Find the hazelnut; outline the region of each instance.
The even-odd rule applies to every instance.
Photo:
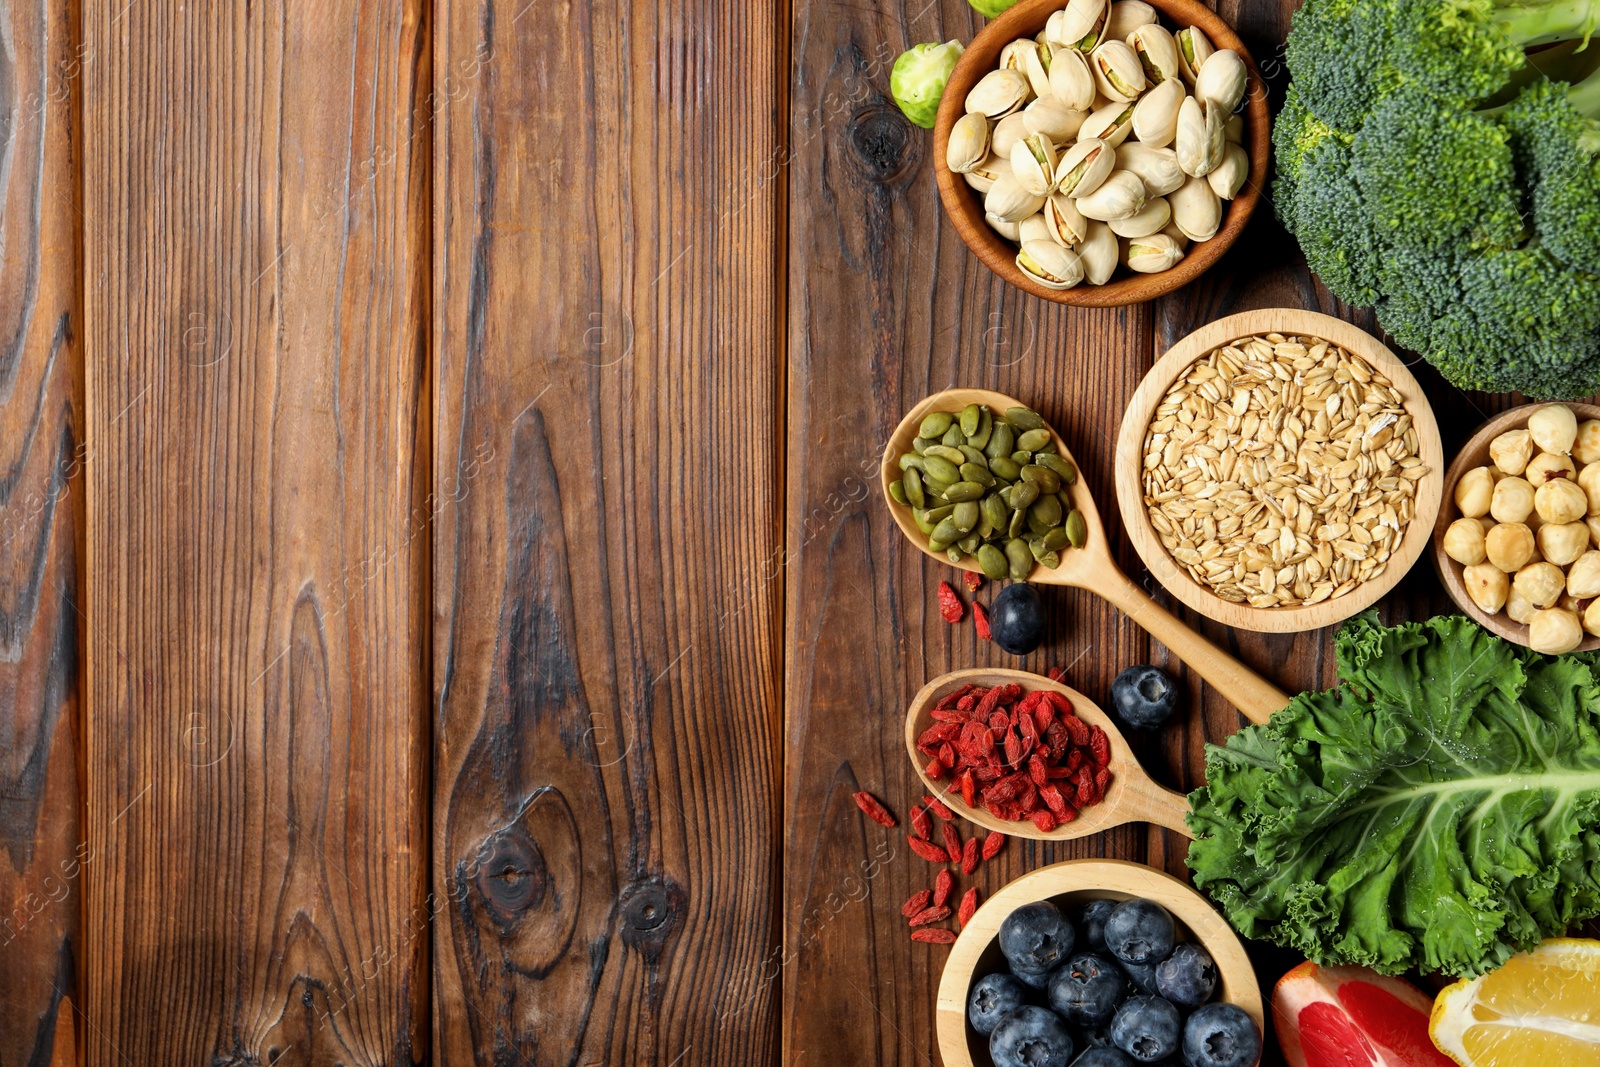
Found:
[[[1513,587],[1535,608],[1547,608],[1553,606],[1565,590],[1565,577],[1559,567],[1547,562],[1528,564],[1517,572],[1513,581]]]
[[[1515,622],[1526,624],[1537,609],[1519,592],[1513,584],[1507,596],[1504,609],[1507,616]]]
[[[1584,464],[1600,461],[1600,420],[1588,420],[1579,424],[1577,436],[1573,447],[1572,456],[1577,463]]]
[[[1583,627],[1590,634],[1594,636],[1600,636],[1600,598],[1590,602],[1583,615]]]
[[[1478,519],[1462,518],[1452,522],[1446,531],[1443,540],[1444,551],[1450,558],[1464,566],[1478,564],[1485,561],[1485,532]]]
[[[1582,522],[1544,524],[1535,532],[1536,546],[1541,559],[1560,566],[1566,566],[1580,557],[1588,549],[1590,537],[1587,525]]]
[[[1464,567],[1462,578],[1470,598],[1477,607],[1491,615],[1498,613],[1505,604],[1510,588],[1510,580],[1506,572],[1488,563]]]
[[[1585,552],[1574,561],[1568,570],[1566,577],[1567,592],[1576,598],[1585,599],[1600,596],[1600,551],[1589,550]]]
[[[1494,485],[1494,480],[1488,467],[1479,467],[1465,472],[1458,481],[1455,488],[1454,499],[1457,506],[1463,516],[1475,518],[1489,513]]]
[[[1536,489],[1552,479],[1574,479],[1576,471],[1571,459],[1566,456],[1542,452],[1529,462],[1523,473],[1523,477],[1533,485]]]
[[[1489,454],[1496,468],[1508,475],[1521,475],[1526,467],[1533,454],[1533,443],[1530,433],[1525,429],[1506,431],[1493,439],[1489,446]]]
[[[1593,515],[1600,514],[1600,462],[1588,464],[1578,473],[1576,481],[1579,486],[1583,488],[1588,498],[1588,514]]]
[[[1535,509],[1535,490],[1524,478],[1508,475],[1496,483],[1491,497],[1490,514],[1500,523],[1517,523],[1525,521]]]
[[[1570,408],[1560,404],[1548,404],[1531,413],[1527,426],[1534,442],[1543,452],[1564,455],[1571,453],[1577,434],[1577,420]]]
[[[1600,546],[1600,516],[1592,516],[1585,519],[1585,524],[1589,530],[1592,541],[1595,546]]]
[[[1588,497],[1584,490],[1574,482],[1556,478],[1539,487],[1535,496],[1535,508],[1540,518],[1549,523],[1571,523],[1582,519],[1588,514]]]
[[[1558,608],[1535,611],[1528,623],[1529,633],[1528,646],[1536,652],[1548,654],[1559,654],[1571,651],[1583,641],[1583,628],[1578,616],[1570,611]]]
[[[1536,547],[1533,534],[1526,525],[1519,523],[1510,523],[1496,525],[1485,537],[1485,551],[1487,563],[1507,573],[1513,573],[1525,566],[1531,559]]]

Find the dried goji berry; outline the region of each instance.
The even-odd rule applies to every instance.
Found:
[[[1006,840],[1006,835],[992,830],[984,840],[981,851],[982,859],[986,861],[997,855],[1004,845]]]
[[[933,944],[953,944],[957,938],[956,934],[952,931],[940,928],[924,928],[913,930],[910,935],[911,940],[921,942]]]
[[[963,576],[963,580],[968,590],[974,592],[978,591],[984,585],[985,577],[983,573],[976,571],[966,571]]]
[[[962,843],[960,835],[953,823],[946,822],[941,826],[945,848],[951,862],[959,861],[962,855]]]
[[[987,721],[999,705],[1001,696],[1001,687],[997,686],[986,690],[979,689],[974,691],[980,698],[975,710],[975,717]]]
[[[975,836],[967,839],[964,844],[961,866],[962,874],[971,876],[976,871],[980,858],[980,843]]]
[[[966,684],[959,687],[948,694],[938,703],[937,708],[944,710],[958,707],[961,701],[970,695],[976,687],[970,684]]]
[[[959,735],[963,727],[961,723],[945,722],[938,722],[922,732],[917,739],[916,744],[918,748],[932,748]]]
[[[937,755],[941,762],[947,767],[953,767],[957,765],[957,759],[955,751],[952,745],[947,741],[939,746]]]
[[[957,704],[957,708],[961,711],[966,713],[970,716],[979,701],[970,692],[961,697]]]
[[[931,836],[931,819],[926,810],[920,806],[916,806],[911,810],[910,819],[913,832],[916,837],[926,840]]]
[[[1070,753],[1067,765],[1067,769],[1071,772],[1076,773],[1084,764],[1089,759],[1083,749],[1074,748]]]
[[[1089,744],[1090,751],[1094,762],[1103,769],[1109,763],[1110,755],[1109,740],[1104,730],[1099,725],[1092,726]]]
[[[925,889],[915,894],[905,902],[901,910],[902,915],[909,918],[921,912],[929,906],[933,891]]]
[[[1057,824],[1056,818],[1048,809],[1037,809],[1031,815],[1032,822],[1041,833],[1049,833],[1055,829]]]
[[[1097,794],[1102,798],[1113,778],[1112,772],[1108,769],[1104,768],[1100,768],[1095,773],[1094,778]]]
[[[982,604],[975,601],[972,606],[975,629],[979,638],[985,641],[992,640],[990,623],[988,613]]]
[[[1027,753],[1027,747],[1022,737],[1014,730],[1008,729],[1006,733],[1004,745],[1007,765],[1014,767],[1020,766]]]
[[[1010,726],[1010,718],[1004,711],[995,711],[988,716],[986,721],[989,727],[993,732],[1003,734]]]
[[[1028,758],[1028,773],[1036,785],[1042,787],[1048,783],[1047,767],[1042,756],[1036,752]]]
[[[975,775],[971,769],[964,771],[958,781],[958,785],[965,805],[969,808],[975,807],[976,793]]]
[[[1039,792],[1048,809],[1059,818],[1067,803],[1058,788],[1052,785],[1048,785],[1041,788]]]
[[[908,843],[913,853],[929,862],[936,863],[944,863],[949,862],[950,858],[947,852],[938,845],[912,837],[908,837]]]
[[[925,795],[922,799],[922,803],[936,816],[943,821],[950,822],[956,819],[953,811],[939,799],[931,795]]]
[[[941,906],[947,903],[954,886],[954,877],[948,869],[942,869],[937,874],[932,895],[931,903],[936,906]]]
[[[1088,725],[1075,715],[1065,715],[1062,719],[1073,745],[1083,746],[1089,743],[1091,735]]]
[[[947,906],[932,906],[913,916],[909,921],[909,925],[913,927],[923,926],[949,918],[952,910]]]
[[[957,913],[958,923],[963,929],[977,909],[978,899],[978,887],[972,887],[962,896]]]
[[[946,581],[941,581],[938,588],[938,599],[941,615],[946,622],[954,624],[960,621],[964,614],[964,605],[953,587]]]
[[[853,798],[858,807],[869,817],[883,826],[893,828],[896,824],[896,820],[878,800],[868,792],[862,791],[853,794]]]
[[[929,778],[936,781],[942,779],[946,770],[945,766],[938,756],[934,756],[930,761],[925,768],[925,772]]]
[[[1058,823],[1063,824],[1073,821],[1078,817],[1079,813],[1078,809],[1069,803],[1058,817]]]
[[[1061,667],[1052,667],[1047,672],[1047,676],[1051,681],[1059,683],[1063,680],[1066,675],[1066,669]]]

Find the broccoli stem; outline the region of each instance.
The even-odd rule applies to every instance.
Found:
[[[1568,91],[1568,99],[1579,113],[1589,119],[1600,119],[1600,71],[1596,71],[1583,79],[1573,84]]]
[[[1495,7],[1493,20],[1512,42],[1524,48],[1580,38],[1586,42],[1600,22],[1600,7],[1595,0],[1540,0],[1534,3],[1516,3]]]

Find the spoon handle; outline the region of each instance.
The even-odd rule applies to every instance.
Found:
[[[1163,787],[1142,775],[1129,779],[1118,812],[1120,820],[1146,822],[1161,826],[1193,839],[1194,835],[1184,821],[1189,808],[1186,796]]]
[[[1103,580],[1087,588],[1110,602],[1162,643],[1238,709],[1250,722],[1264,724],[1273,712],[1287,705],[1290,697],[1191,629],[1118,571],[1111,569],[1109,574],[1100,575]]]

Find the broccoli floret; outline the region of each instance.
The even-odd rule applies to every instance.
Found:
[[[1465,104],[1475,104],[1493,95],[1525,62],[1524,48],[1588,36],[1596,25],[1596,9],[1592,0],[1545,0],[1528,4],[1513,0],[1385,0],[1395,4],[1396,39],[1401,45],[1395,52],[1395,64],[1407,78],[1433,94]]]
[[[1594,75],[1570,90],[1562,82],[1542,82],[1528,86],[1502,113],[1528,187],[1532,231],[1544,247],[1564,262],[1589,273],[1600,273],[1600,126],[1586,115],[1600,113],[1600,75]]]
[[[1285,54],[1294,77],[1291,92],[1299,86],[1301,104],[1325,124],[1346,132],[1357,131],[1375,102],[1400,84],[1399,72],[1390,64],[1390,27],[1384,16],[1382,0],[1331,0],[1305,3],[1293,14]]]
[[[1316,144],[1302,159],[1300,169],[1301,180],[1293,204],[1293,230],[1300,238],[1310,266],[1332,290],[1351,303],[1372,304],[1380,295],[1379,269],[1387,242],[1374,228],[1372,217],[1363,209],[1361,193],[1352,171],[1351,148],[1337,137],[1329,137]]]

